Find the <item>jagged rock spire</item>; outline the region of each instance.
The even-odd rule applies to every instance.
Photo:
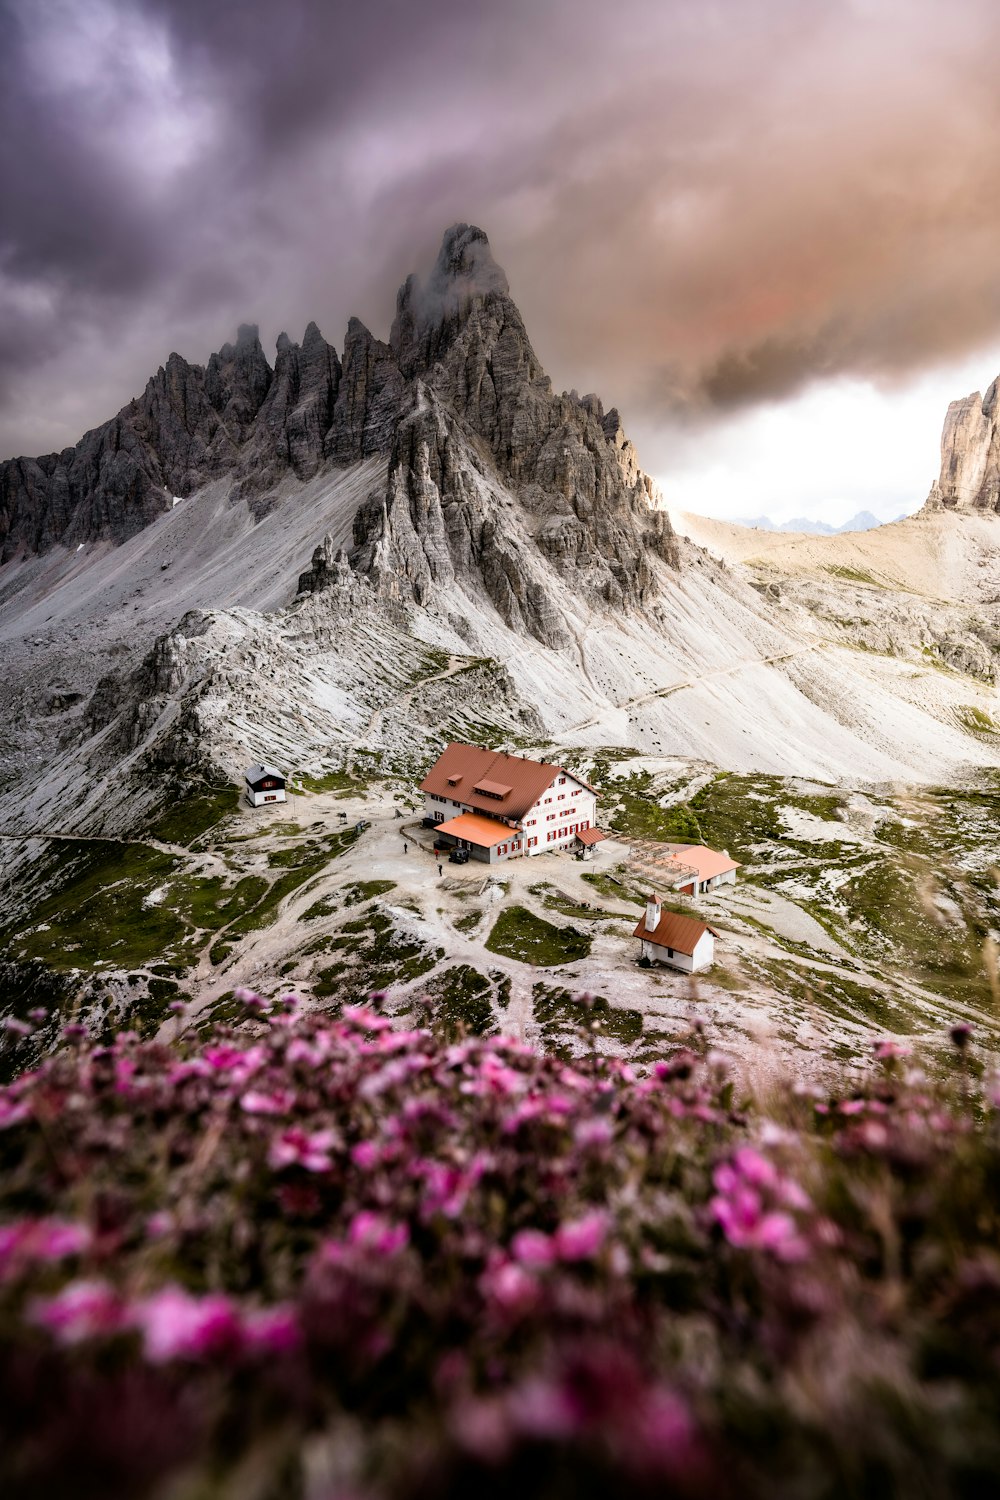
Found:
[[[1000,513],[1000,423],[998,419],[998,378],[990,386],[984,398],[978,391],[949,405],[942,434],[940,474],[928,497],[928,505],[933,508],[939,506],[959,511],[991,511]]]

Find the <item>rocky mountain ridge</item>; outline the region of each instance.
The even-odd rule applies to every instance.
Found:
[[[869,530],[888,523],[881,520],[870,511],[864,510],[857,513],[839,526],[805,517],[798,517],[777,524],[766,515],[754,517],[735,517],[732,524],[772,532],[819,535],[837,535],[849,532]]]
[[[928,497],[927,505],[956,511],[1000,513],[1000,425],[997,408],[1000,395],[1000,376],[989,387],[984,398],[978,391],[949,405],[942,434],[940,474]]]
[[[274,369],[266,362],[255,327],[248,325],[202,369],[173,354],[136,401],[64,453],[0,466],[0,558],[105,538],[120,543],[211,480],[227,479],[233,501],[245,500],[258,517],[269,509],[285,475],[306,481],[322,471],[386,454],[389,464],[385,493],[358,510],[349,562],[389,597],[423,603],[464,577],[476,580],[507,622],[557,646],[567,635],[532,561],[537,550],[597,604],[620,609],[645,602],[658,586],[656,562],[677,565],[671,528],[614,410],[606,413],[597,397],[553,394],[482,230],[461,223],[448,230],[427,284],[411,276],[400,290],[389,344],[378,341],[356,318],[349,325],[342,359],[311,322],[300,346],[281,334]]]

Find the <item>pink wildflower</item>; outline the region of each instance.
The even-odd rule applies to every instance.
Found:
[[[354,1216],[348,1230],[349,1243],[381,1255],[393,1255],[409,1244],[410,1234],[407,1223],[394,1223],[377,1213],[363,1209]]]
[[[784,1260],[803,1259],[806,1248],[790,1215],[782,1212],[765,1211],[758,1193],[745,1186],[728,1197],[716,1197],[711,1204],[712,1212],[730,1244],[737,1248],[752,1248],[768,1250]]]
[[[6,1090],[0,1090],[0,1129],[9,1128],[27,1119],[30,1114],[30,1108],[28,1102],[11,1096],[10,1092]]]
[[[125,1311],[121,1300],[109,1283],[99,1280],[80,1280],[71,1282],[50,1298],[36,1298],[29,1303],[28,1316],[31,1321],[47,1329],[61,1344],[74,1344],[88,1338],[117,1332],[123,1325]]]
[[[882,1061],[890,1061],[904,1058],[910,1055],[911,1049],[908,1045],[889,1039],[878,1039],[873,1044],[875,1058]]]
[[[339,1143],[338,1133],[330,1128],[308,1133],[301,1129],[293,1128],[285,1131],[272,1143],[269,1154],[269,1164],[275,1171],[291,1165],[299,1165],[311,1172],[328,1171],[332,1166],[331,1152]]]
[[[249,1090],[240,1098],[240,1106],[244,1112],[252,1114],[280,1115],[289,1113],[296,1101],[296,1095],[289,1090],[276,1089],[271,1092],[259,1090]]]
[[[92,1237],[90,1230],[84,1225],[57,1219],[42,1220],[22,1220],[6,1226],[0,1226],[0,1270],[12,1262],[53,1261],[80,1254],[90,1248]]]
[[[244,1314],[242,1321],[243,1346],[252,1352],[278,1355],[294,1351],[302,1342],[302,1332],[295,1309],[291,1305],[279,1304],[268,1308],[258,1309]]]
[[[578,1405],[570,1391],[563,1386],[543,1377],[530,1376],[510,1393],[507,1404],[510,1416],[517,1429],[526,1436],[552,1441],[563,1441],[571,1436],[580,1424]]]
[[[615,1139],[615,1130],[611,1122],[598,1115],[579,1123],[573,1133],[573,1140],[580,1146],[585,1149],[589,1146],[609,1146]]]
[[[529,1097],[518,1102],[514,1109],[503,1119],[503,1130],[505,1134],[514,1134],[525,1124],[542,1115],[546,1112],[546,1103],[538,1097]]]
[[[361,1031],[379,1031],[391,1029],[391,1021],[384,1017],[380,1016],[370,1007],[356,1006],[349,1006],[344,1008],[342,1015],[343,1022],[346,1026],[353,1027]]]
[[[539,1292],[538,1282],[526,1269],[512,1262],[506,1261],[489,1268],[480,1279],[480,1288],[487,1300],[507,1312],[519,1313],[528,1311],[537,1303]]]
[[[556,1259],[556,1247],[551,1237],[541,1231],[533,1229],[524,1229],[515,1234],[510,1246],[515,1260],[526,1266],[538,1267],[550,1264]]]
[[[749,1147],[743,1146],[735,1153],[734,1167],[744,1181],[758,1187],[770,1187],[775,1184],[778,1175],[774,1164]]]
[[[594,1210],[577,1219],[561,1224],[555,1235],[556,1249],[560,1258],[566,1261],[590,1260],[600,1250],[606,1238],[608,1227],[608,1216],[604,1211]]]
[[[132,1307],[132,1322],[142,1330],[146,1357],[152,1363],[162,1363],[178,1358],[198,1359],[238,1344],[240,1335],[240,1323],[229,1298],[215,1293],[199,1298],[172,1284],[144,1299]]]

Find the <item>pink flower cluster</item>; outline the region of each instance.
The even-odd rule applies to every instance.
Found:
[[[785,1261],[802,1260],[808,1253],[808,1242],[794,1214],[802,1215],[811,1209],[810,1201],[799,1185],[777,1168],[773,1162],[748,1145],[736,1151],[730,1160],[719,1165],[712,1174],[716,1193],[710,1204],[711,1211],[730,1244],[737,1248],[764,1250]]]
[[[905,1449],[912,1411],[948,1409],[948,1445],[935,1454],[942,1474],[959,1451],[977,1476],[992,1462],[981,1413],[1000,1390],[976,1391],[962,1371],[1000,1371],[1000,1212],[990,1188],[1000,1177],[1000,1137],[981,1100],[1000,1099],[995,1076],[975,1096],[976,1043],[955,1044],[961,1085],[952,1098],[885,1042],[868,1055],[872,1079],[841,1098],[789,1091],[772,1122],[736,1107],[720,1058],[700,1056],[698,1033],[645,1073],[601,1055],[568,1062],[503,1038],[439,1042],[427,1029],[398,1030],[372,1006],[347,1008],[339,1019],[245,998],[247,1021],[165,1047],[124,1032],[105,1047],[81,1034],[0,1093],[0,1331],[0,1492],[27,1473],[35,1494],[72,1493],[77,1471],[103,1475],[104,1492],[142,1495],[197,1488],[241,1492],[250,1463],[276,1467],[253,1480],[260,1493],[309,1492],[317,1454],[336,1453],[345,1492],[377,1500],[474,1493],[706,1496],[843,1493]],[[852,1351],[870,1348],[886,1381],[885,1400],[860,1378]],[[927,1371],[931,1346],[948,1376],[944,1398]],[[855,1416],[845,1445],[842,1420],[872,1408],[871,1434]],[[771,1439],[787,1470],[768,1473]],[[901,1494],[913,1472],[903,1465],[891,1478]]]
[[[180,1359],[199,1360],[223,1353],[284,1354],[298,1347],[301,1337],[297,1316],[291,1305],[244,1310],[232,1299],[222,1294],[194,1295],[171,1283],[151,1294],[128,1301],[103,1279],[71,1281],[52,1297],[32,1299],[27,1310],[31,1320],[49,1331],[60,1344],[70,1345],[98,1337],[108,1337],[138,1329],[145,1357],[153,1365]]]

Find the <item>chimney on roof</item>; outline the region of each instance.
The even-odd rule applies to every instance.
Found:
[[[659,896],[651,892],[647,899],[645,921],[645,928],[648,933],[655,931],[660,921],[662,908]]]

